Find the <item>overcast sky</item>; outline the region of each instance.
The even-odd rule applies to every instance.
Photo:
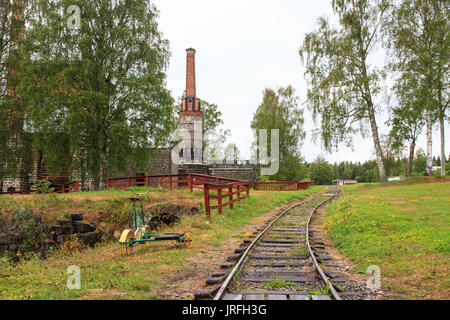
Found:
[[[186,56],[185,49],[192,47],[197,50],[196,59],[197,94],[200,99],[217,104],[223,116],[224,128],[232,131],[231,141],[237,144],[241,152],[242,158],[249,159],[252,134],[250,126],[254,114],[258,106],[262,101],[264,89],[292,85],[301,101],[305,102],[307,86],[303,76],[304,70],[298,54],[298,50],[306,33],[315,30],[318,16],[326,16],[332,19],[331,0],[278,0],[152,0],[160,12],[159,25],[164,37],[170,41],[171,58],[168,73],[167,85],[172,92],[173,97],[180,97],[185,88]],[[300,108],[304,108],[306,137],[300,152],[307,161],[312,161],[319,155],[323,155],[329,162],[350,161],[363,161],[374,158],[373,143],[370,137],[364,139],[355,137],[353,151],[342,146],[339,151],[332,154],[325,153],[321,147],[321,141],[313,142],[311,133],[315,126],[309,112],[302,103]],[[383,124],[387,119],[387,111],[381,111],[377,116],[381,134],[388,133],[388,128]],[[437,156],[440,152],[439,131],[436,125],[434,132],[433,154]],[[446,155],[450,154],[449,126],[446,125]],[[426,138],[422,135],[418,146],[425,149]],[[383,55],[379,55],[377,60],[383,61]]]

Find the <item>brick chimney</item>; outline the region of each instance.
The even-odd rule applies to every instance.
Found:
[[[186,78],[186,96],[189,97],[196,97],[196,89],[195,68],[195,53],[196,53],[195,49],[190,48],[186,50],[187,54]]]
[[[195,61],[195,56],[196,52],[194,48],[190,48],[186,50],[187,54],[186,75],[186,97],[183,98],[182,103],[182,109],[180,115],[202,116],[200,99],[197,98],[196,93],[196,84]]]
[[[202,118],[203,114],[201,110],[201,101],[197,98],[196,93],[195,55],[196,51],[192,47],[186,50],[187,54],[186,75],[186,95],[182,100],[182,105],[179,114],[180,128],[184,132],[188,132],[190,136],[182,135],[180,137],[180,141],[183,146],[183,150],[180,156],[184,158],[185,163],[192,164],[198,164],[203,162],[203,155],[202,146],[203,142],[202,129]]]

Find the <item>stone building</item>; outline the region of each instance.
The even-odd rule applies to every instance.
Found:
[[[179,113],[179,148],[177,149],[179,157],[173,157],[172,150],[168,149],[161,149],[158,155],[152,156],[151,167],[147,175],[178,174],[192,173],[209,175],[242,180],[253,182],[258,179],[258,169],[256,164],[252,164],[250,160],[236,160],[231,163],[219,163],[210,164],[208,160],[204,158],[202,147],[203,142],[202,131],[202,121],[203,113],[201,107],[201,100],[197,97],[196,92],[195,50],[191,48],[186,50],[187,54],[186,73],[186,96],[182,100],[181,109]]]

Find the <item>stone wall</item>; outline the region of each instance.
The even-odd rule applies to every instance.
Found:
[[[22,184],[21,179],[17,178],[13,179],[6,179],[2,181],[2,185],[0,187],[0,192],[15,191],[20,191],[21,189]]]
[[[209,175],[208,168],[209,170],[208,165],[204,164],[181,164],[183,165],[178,165],[178,174],[190,174],[188,173],[195,174]]]
[[[171,158],[171,154],[172,150],[167,148],[161,148],[163,149],[152,150],[149,162],[149,168],[146,174],[149,175],[163,175],[176,174],[178,173],[177,166],[172,162]]]
[[[257,165],[251,164],[247,161],[241,164],[240,164],[236,160],[235,164],[215,164],[209,166],[208,175],[215,176],[227,178],[248,181],[252,184],[258,179],[258,169]]]
[[[76,235],[80,241],[86,245],[93,246],[102,240],[102,233],[95,231],[96,227],[83,221],[83,214],[75,213],[69,214],[67,219],[63,219],[59,220],[57,225],[50,225],[44,224],[40,215],[35,215],[31,210],[22,208],[14,213],[11,221],[8,221],[0,216],[0,255],[6,254],[15,261],[19,261],[19,256],[29,252],[35,252],[40,253],[42,257],[46,257],[50,248],[56,246],[73,239],[73,235]]]

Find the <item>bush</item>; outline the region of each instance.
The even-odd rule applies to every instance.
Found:
[[[310,178],[318,185],[330,185],[332,182],[334,174],[332,166],[328,163],[325,159],[318,157],[314,162],[310,164]]]
[[[35,188],[36,192],[43,194],[53,193],[55,190],[56,189],[49,187],[51,186],[51,182],[47,179],[43,179],[41,180],[40,180],[36,183]]]

